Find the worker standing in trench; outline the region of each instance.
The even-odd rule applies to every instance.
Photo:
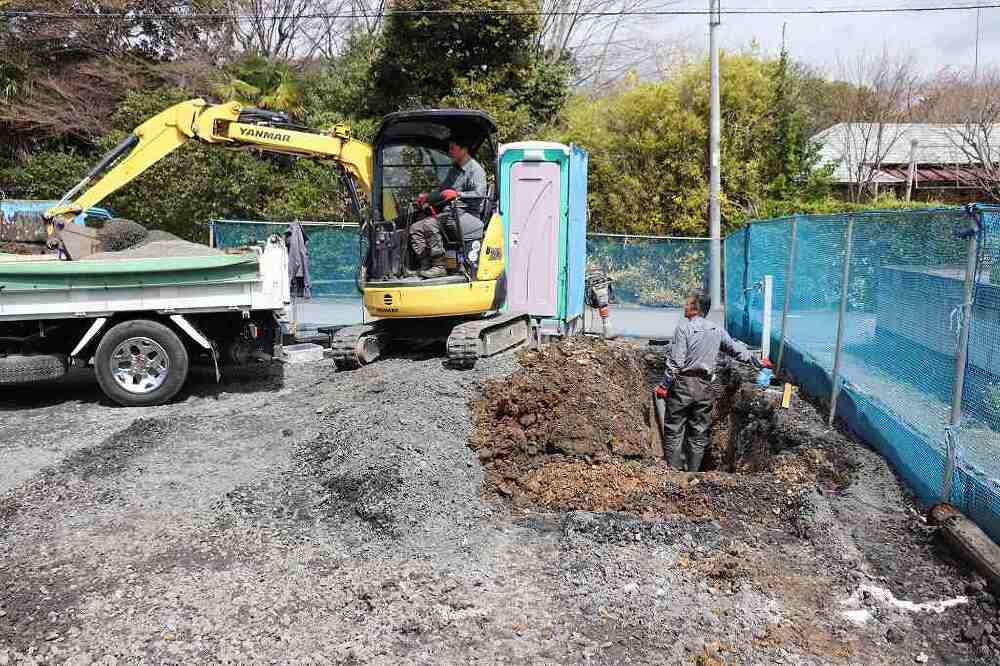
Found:
[[[687,320],[676,328],[670,352],[667,356],[664,378],[655,390],[656,398],[665,401],[663,428],[664,456],[672,468],[694,472],[700,471],[701,463],[708,440],[714,397],[712,382],[720,349],[743,363],[752,363],[756,368],[772,367],[768,358],[758,360],[740,343],[733,340],[723,328],[704,318],[711,306],[710,298],[703,293],[694,293],[687,298],[684,313]]]

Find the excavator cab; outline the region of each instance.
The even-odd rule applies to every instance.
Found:
[[[450,109],[397,112],[386,117],[377,134],[373,149],[372,224],[367,231],[366,276],[368,282],[396,282],[416,266],[409,248],[409,230],[413,224],[430,215],[446,213],[453,203],[435,210],[415,203],[419,193],[437,191],[452,165],[448,152],[448,142],[458,137],[469,143],[469,154],[483,164],[492,165],[497,155],[492,138],[496,131],[496,123],[483,111]],[[459,281],[462,276],[475,278],[482,241],[495,209],[495,188],[490,187],[485,197],[478,200],[462,199],[467,212],[477,218],[480,224],[464,230],[457,221],[441,227],[447,255],[449,276],[438,279],[437,284]],[[452,214],[448,219],[457,220]]]
[[[445,341],[451,366],[471,368],[479,357],[491,355],[527,340],[530,324],[526,314],[506,312],[507,231],[502,217],[496,212],[496,187],[490,187],[481,202],[464,201],[468,213],[479,216],[483,229],[470,234],[457,223],[454,229],[442,224],[449,274],[428,280],[409,276],[415,262],[409,243],[410,226],[432,212],[415,203],[419,193],[438,190],[452,164],[447,152],[449,141],[459,136],[469,143],[469,153],[484,165],[494,164],[496,123],[487,113],[473,109],[401,111],[386,116],[375,137],[372,162],[371,216],[361,228],[362,262],[358,281],[367,313],[378,320],[368,324],[341,329],[333,340],[333,358],[340,369],[351,369],[377,359],[392,342],[405,342],[410,346]],[[452,209],[452,220],[461,217]]]

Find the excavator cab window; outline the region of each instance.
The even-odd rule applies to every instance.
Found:
[[[420,193],[437,189],[447,173],[450,166],[450,160],[447,154],[436,149],[418,145],[398,144],[382,147],[380,155],[381,159],[382,219],[389,221],[406,211]],[[386,203],[390,203],[397,215],[392,215]]]

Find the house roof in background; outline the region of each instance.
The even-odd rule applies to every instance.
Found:
[[[885,123],[881,126],[883,147],[878,152],[886,154],[882,161],[883,166],[908,165],[910,160],[911,141],[917,140],[915,159],[918,166],[924,165],[943,166],[970,166],[975,163],[959,147],[961,124],[904,123],[900,124]],[[874,138],[879,126],[872,123],[840,123],[816,134],[813,138],[820,146],[820,164],[834,164],[833,181],[841,183],[852,182],[853,178],[849,171],[848,164],[858,164],[865,151],[865,136],[872,137],[868,144],[869,158],[874,156]],[[897,170],[884,168],[875,180],[881,183],[901,183]],[[959,175],[955,169],[940,169],[918,174],[918,181],[923,174],[931,178]],[[1000,152],[1000,122],[993,125]],[[849,151],[853,151],[854,159],[844,159],[851,155]],[[905,170],[901,181],[905,182]]]

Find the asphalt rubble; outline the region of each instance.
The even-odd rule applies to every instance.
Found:
[[[798,393],[787,411],[746,383],[752,372],[733,364],[721,370],[709,470],[696,475],[667,470],[651,416],[651,390],[663,365],[663,351],[640,343],[578,339],[481,360],[472,372],[447,369],[438,352],[394,354],[356,372],[336,372],[329,361],[229,378],[218,386],[207,371],[168,406],[124,410],[101,402],[90,375],[30,392],[0,391],[0,456],[13,463],[0,468],[0,663],[577,663],[762,664],[995,663],[999,622],[994,594],[947,551],[881,456],[825,423],[820,410]]]

